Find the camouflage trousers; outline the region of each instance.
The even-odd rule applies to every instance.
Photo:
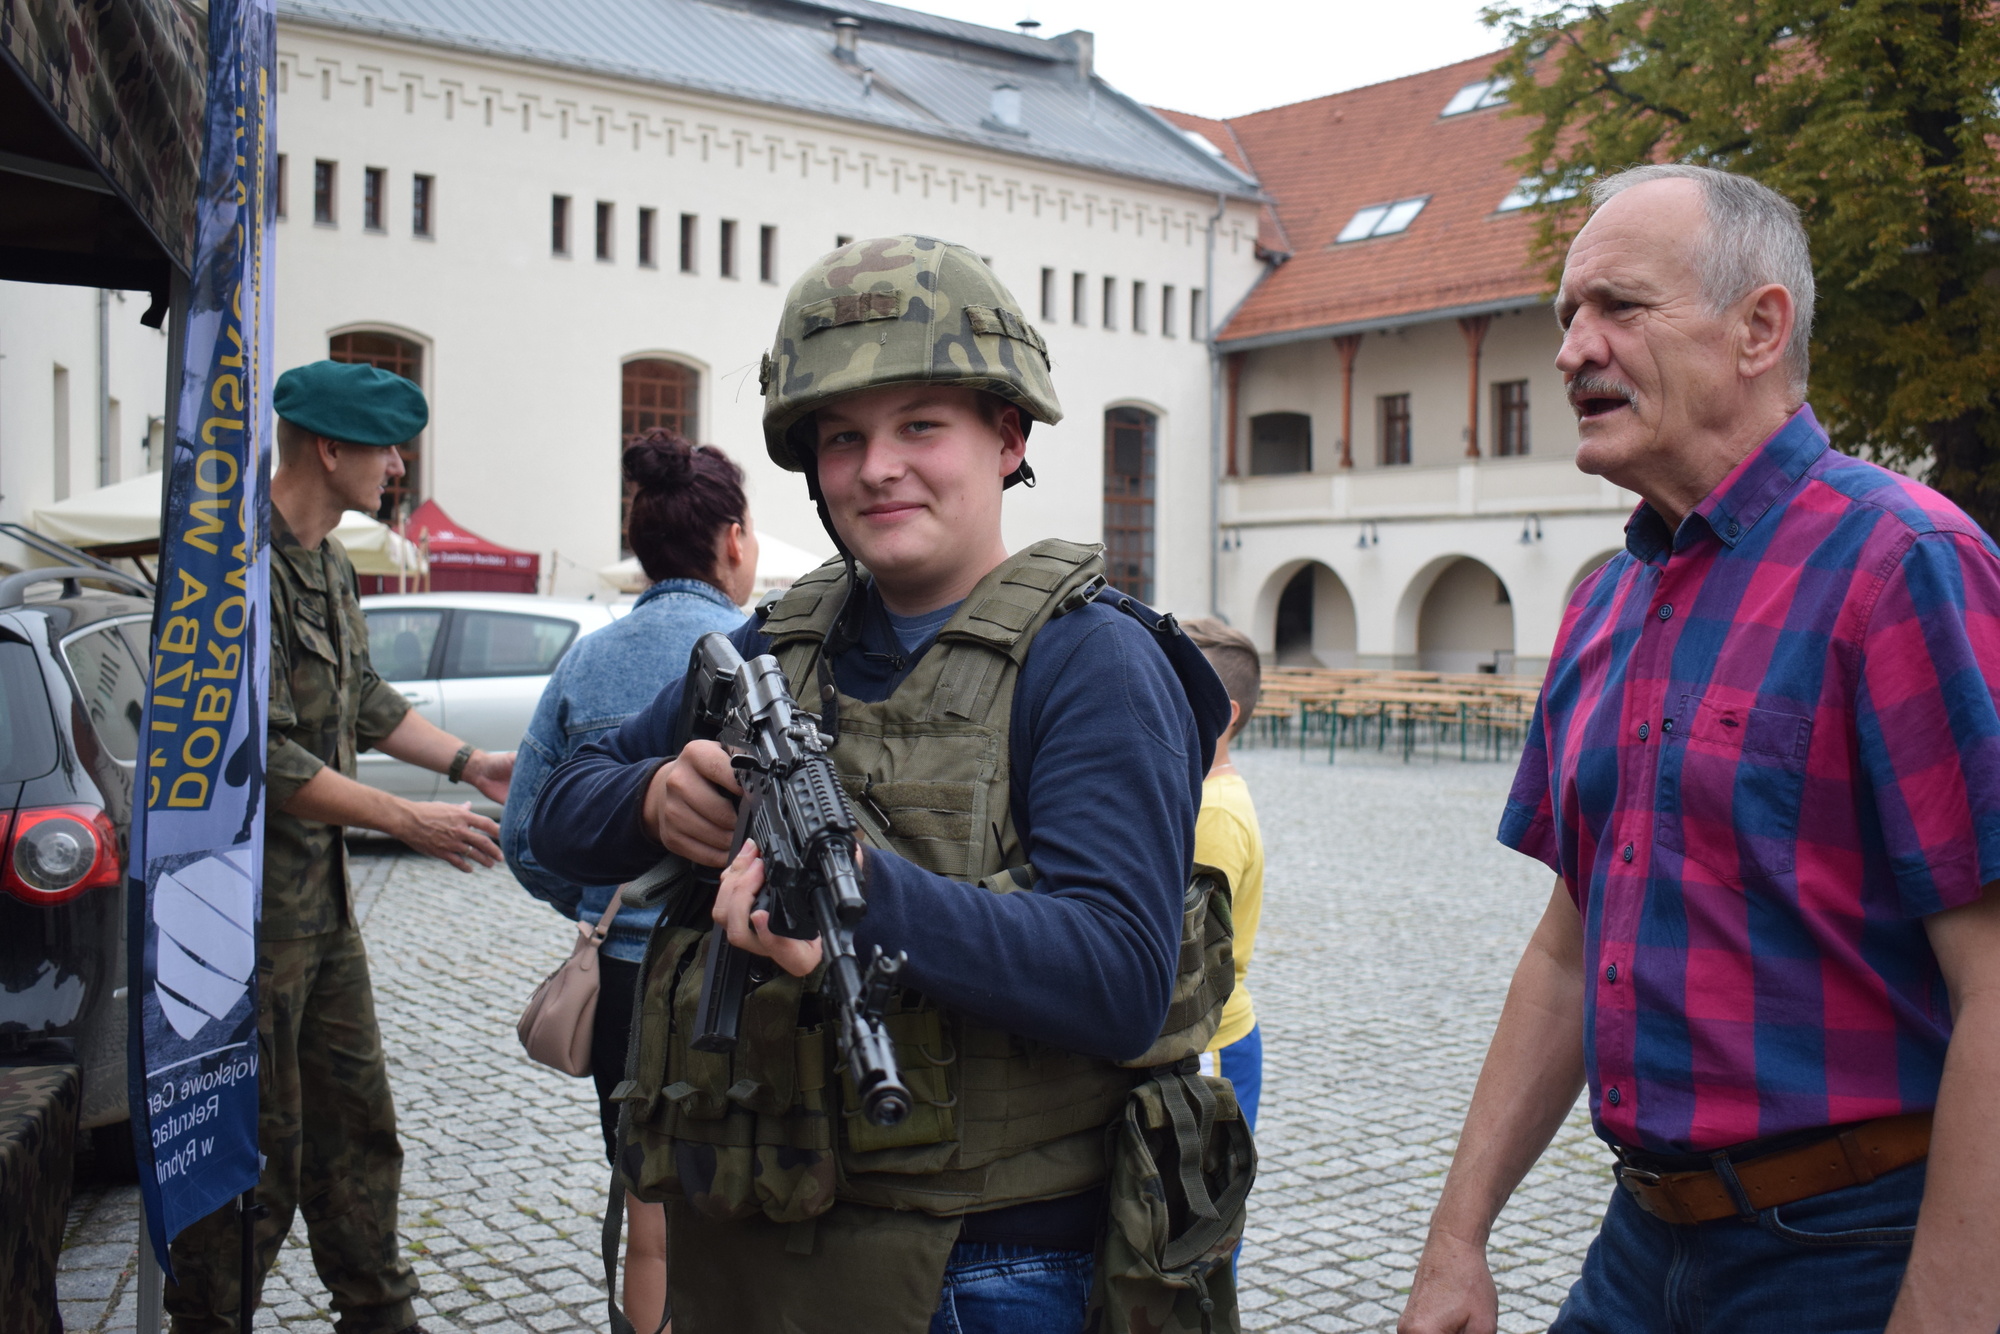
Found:
[[[396,1229],[402,1159],[363,942],[358,930],[346,928],[302,939],[260,942],[258,963],[260,1050],[260,1149],[266,1160],[255,1197],[270,1213],[255,1226],[256,1269],[259,1291],[298,1212],[303,1214],[316,1269],[332,1298],[339,1334],[393,1334],[413,1324],[417,1279],[399,1247]],[[241,1218],[232,1204],[188,1227],[171,1245],[174,1281],[165,1294],[174,1334],[235,1334],[240,1306]]]

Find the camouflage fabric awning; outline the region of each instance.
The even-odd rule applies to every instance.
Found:
[[[168,263],[186,272],[192,264],[206,75],[205,20],[178,0],[0,0],[0,278],[165,291]]]

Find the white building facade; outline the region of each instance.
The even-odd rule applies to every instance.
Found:
[[[1212,140],[1274,198],[1259,239],[1275,266],[1219,333],[1227,440],[1220,491],[1218,606],[1276,661],[1327,666],[1537,674],[1545,669],[1570,591],[1622,545],[1624,524],[1637,498],[1575,468],[1576,432],[1555,360],[1562,340],[1549,306],[1549,274],[1533,253],[1533,217],[1510,162],[1522,150],[1524,124],[1504,116],[1504,91],[1490,82],[1493,55],[1363,89],[1221,122],[1174,114],[1177,123]]]
[[[459,522],[496,542],[542,554],[547,592],[605,593],[598,571],[621,556],[619,451],[624,433],[661,423],[723,448],[746,469],[757,526],[805,548],[831,552],[801,485],[765,459],[757,369],[792,279],[844,239],[913,231],[964,243],[987,257],[1049,342],[1066,420],[1031,434],[1038,488],[1009,493],[1007,540],[1104,537],[1107,484],[1134,560],[1130,586],[1164,605],[1206,610],[1211,580],[1211,310],[1232,308],[1257,278],[1255,184],[1095,77],[1087,32],[1047,41],[873,4],[603,0],[557,13],[529,3],[434,7],[358,0],[279,6],[277,366],[329,357],[371,360],[417,379],[431,401],[431,424],[411,449],[405,507],[434,498]],[[0,323],[8,376],[79,374],[95,364],[47,333],[93,316],[95,293],[5,287]],[[0,380],[0,442],[7,518],[54,498],[60,427],[29,391]],[[68,417],[73,490],[96,484],[88,400]],[[157,345],[148,359],[120,351],[157,403],[165,340],[142,330]],[[144,298],[117,307],[133,328]],[[1107,459],[1140,469],[1106,480]]]
[[[150,303],[147,292],[115,292],[31,283],[0,282],[0,520],[25,521],[32,509],[157,469],[163,456],[167,334],[142,326],[140,316]]]

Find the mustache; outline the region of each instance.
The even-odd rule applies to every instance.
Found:
[[[1610,377],[1584,373],[1571,380],[1566,388],[1566,394],[1573,407],[1580,407],[1586,400],[1608,398],[1631,404],[1637,395],[1630,387]]]

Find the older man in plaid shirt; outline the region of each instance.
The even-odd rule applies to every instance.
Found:
[[[1641,494],[1622,552],[1574,593],[1499,836],[1558,872],[1554,895],[1515,974],[1400,1327],[1409,1334],[1493,1331],[1498,1310],[1483,1248],[1492,1222],[1586,1085],[1596,1130],[1616,1151],[1618,1188],[1554,1331],[1991,1331],[2000,1315],[2000,892],[2000,550],[1964,514],[1924,485],[1833,451],[1804,399],[1813,283],[1803,228],[1788,202],[1748,179],[1702,168],[1648,165],[1599,182],[1593,215],[1570,249],[1556,310],[1566,333],[1559,360],[1580,425],[1579,465]]]

